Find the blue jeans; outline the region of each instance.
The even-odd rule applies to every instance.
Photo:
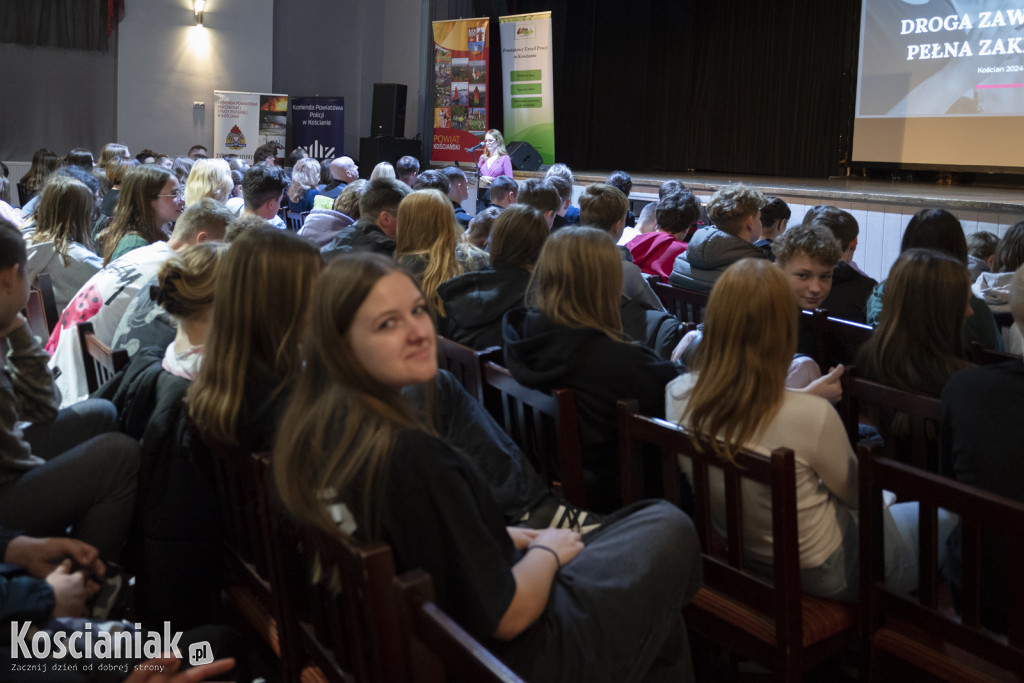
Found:
[[[859,562],[858,519],[855,513],[837,501],[837,518],[843,531],[843,541],[821,566],[801,570],[801,585],[804,592],[823,598],[844,601],[856,601],[859,591]],[[892,589],[902,593],[911,593],[917,589],[919,574],[918,551],[919,545],[918,502],[896,504],[886,507],[883,512],[885,567],[885,581]],[[940,569],[946,566],[946,541],[959,519],[951,513],[940,509],[938,513],[938,562]]]

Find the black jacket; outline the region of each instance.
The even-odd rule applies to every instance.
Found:
[[[517,308],[506,313],[504,328],[505,363],[515,379],[523,385],[546,391],[558,388],[571,388],[575,391],[589,507],[600,512],[608,512],[619,507],[617,404],[618,399],[638,399],[641,413],[660,417],[664,416],[666,384],[678,374],[676,364],[658,358],[654,352],[644,346],[615,341],[600,331],[590,328],[570,328],[556,324],[535,309]]]
[[[108,398],[118,407],[119,426],[123,432],[141,441],[141,461],[135,513],[128,546],[122,561],[137,577],[136,609],[141,620],[156,622],[170,620],[178,630],[210,622],[218,592],[220,545],[220,513],[210,454],[190,424],[183,400],[191,382],[162,369],[162,349],[151,347],[139,351],[126,368],[94,393],[93,397]]]
[[[453,200],[450,199],[455,215],[456,220],[464,230],[467,229],[469,224],[473,217],[459,204]]]
[[[862,323],[866,322],[867,301],[872,291],[877,284],[875,280],[862,274],[844,261],[839,261],[834,269],[831,293],[820,306],[828,311],[831,317]]]
[[[325,260],[329,260],[342,253],[353,251],[369,251],[393,257],[396,246],[395,241],[385,235],[383,231],[371,220],[367,218],[361,218],[352,225],[342,229],[321,251]]]
[[[465,273],[443,283],[437,290],[444,303],[446,317],[439,321],[440,333],[452,340],[478,350],[502,344],[502,318],[508,310],[523,305],[524,295],[530,276],[528,271],[503,264],[497,264],[478,271]]]

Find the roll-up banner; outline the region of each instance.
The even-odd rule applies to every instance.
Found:
[[[343,155],[344,135],[344,97],[295,97],[290,99],[291,125],[291,149],[301,148],[311,157],[320,161],[336,158]]]
[[[434,57],[433,83],[434,87],[434,131],[431,152],[431,162],[445,161],[474,162],[477,155],[464,151],[479,144],[489,127],[487,98],[489,82],[488,35],[489,22],[487,18],[433,21]]]
[[[544,164],[552,164],[555,160],[554,133],[553,66],[551,42],[551,11],[499,17],[504,92],[504,124],[503,136],[506,142],[525,141],[534,147],[540,155]]]
[[[287,95],[215,90],[214,155],[219,158],[230,154],[252,163],[254,150],[265,143],[275,141],[281,144],[277,155],[282,159],[286,140],[288,105]]]

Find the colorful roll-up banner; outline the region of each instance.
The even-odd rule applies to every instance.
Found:
[[[446,161],[475,162],[477,154],[464,151],[475,146],[481,141],[489,126],[487,97],[489,82],[488,36],[489,22],[487,18],[433,21],[434,55],[434,107],[433,139],[431,153],[431,162]]]
[[[499,17],[504,89],[504,125],[503,135],[506,142],[523,141],[533,146],[540,155],[544,164],[552,164],[555,160],[553,80],[553,66],[551,34],[551,11]]]
[[[256,148],[268,142],[279,142],[278,156],[283,158],[286,139],[288,104],[288,95],[224,91],[214,91],[215,101],[214,136],[214,156],[219,157],[231,154],[251,163]]]
[[[344,97],[294,97],[290,99],[291,123],[291,144],[289,149],[301,148],[311,157],[320,161],[336,158],[343,155],[344,137]]]

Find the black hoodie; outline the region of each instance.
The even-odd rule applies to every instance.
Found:
[[[529,271],[500,263],[478,271],[465,273],[443,283],[437,290],[443,301],[446,317],[439,320],[439,330],[441,334],[458,343],[480,350],[502,344],[502,319],[506,311],[523,305],[524,295],[530,276]]]
[[[619,399],[638,399],[641,414],[664,417],[666,384],[678,374],[677,366],[669,361],[660,360],[654,352],[641,345],[615,341],[594,328],[570,328],[554,323],[536,309],[516,308],[506,313],[504,327],[505,363],[515,379],[523,385],[545,391],[560,388],[574,389],[577,404],[589,507],[600,512],[607,512],[619,507],[619,485],[617,456],[618,442],[616,404]]]
[[[877,283],[874,279],[862,274],[844,261],[839,261],[834,268],[832,287],[829,295],[820,307],[829,310],[829,316],[860,323],[866,323],[866,315],[867,301]]]

